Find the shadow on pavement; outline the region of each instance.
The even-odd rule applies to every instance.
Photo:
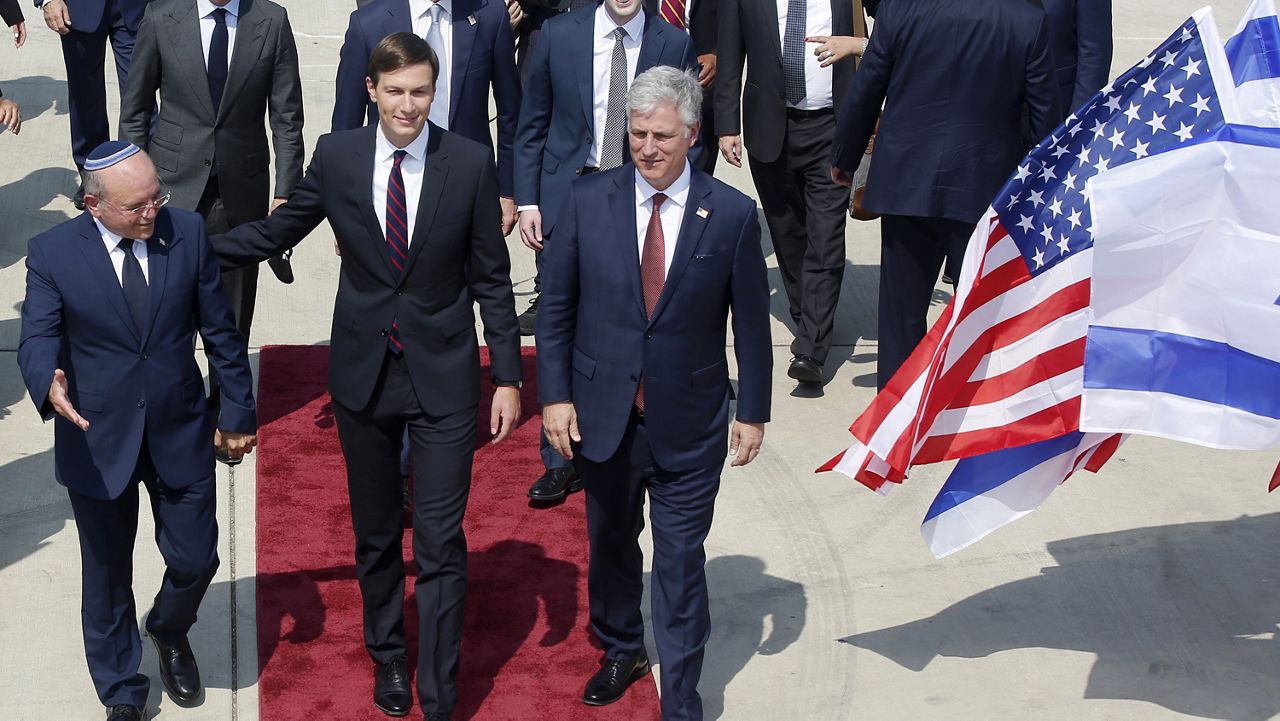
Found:
[[[20,180],[0,186],[0,214],[5,219],[0,225],[0,270],[24,260],[30,238],[72,217],[61,210],[46,208],[53,200],[74,194],[78,184],[78,176],[75,170],[58,167],[47,167],[33,171]]]
[[[1047,548],[1060,565],[1043,569],[1039,576],[1012,582],[974,595],[926,619],[846,637],[844,642],[879,654],[913,671],[922,671],[936,656],[978,658],[1013,649],[1044,648],[1083,651],[1098,655],[1082,696],[1092,699],[1131,699],[1149,702],[1176,712],[1208,718],[1238,720],[1267,719],[1280,712],[1280,697],[1274,685],[1280,674],[1280,640],[1275,636],[1280,615],[1280,577],[1273,549],[1280,532],[1280,512],[1228,521],[1178,524],[1087,536],[1050,543]]]

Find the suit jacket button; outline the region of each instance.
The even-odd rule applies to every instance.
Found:
[[[403,294],[403,290],[398,288],[397,288],[394,293],[397,296],[402,296]]]
[[[137,402],[137,407],[140,408],[144,408],[145,406],[145,400],[140,398]]]
[[[140,359],[144,361],[148,359],[148,354],[144,352],[139,355]]]
[[[646,339],[651,339],[653,338],[653,334],[651,333],[646,333]]]
[[[203,164],[207,167],[211,166],[211,160],[207,159],[203,161]]]
[[[638,375],[634,374],[633,374],[629,377],[631,382],[637,382],[640,380],[639,379]]]
[[[386,337],[388,334],[387,328],[386,330],[385,328],[380,331],[381,336]]]

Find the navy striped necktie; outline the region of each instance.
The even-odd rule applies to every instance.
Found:
[[[408,234],[406,195],[401,165],[407,154],[403,149],[394,152],[394,159],[387,186],[386,201],[386,224],[385,235],[392,264],[396,271],[397,281],[403,272],[404,265],[407,260],[409,232]],[[397,356],[403,353],[403,346],[400,339],[397,322],[393,320],[388,337],[388,349]]]

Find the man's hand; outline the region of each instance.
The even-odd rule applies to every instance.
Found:
[[[68,9],[65,0],[49,0],[43,6],[42,10],[45,21],[48,27],[61,35],[66,35],[71,29],[71,17]]]
[[[500,386],[495,389],[492,403],[490,429],[493,438],[491,443],[498,443],[504,440],[511,434],[519,420],[521,411],[520,393],[518,388],[509,386]]]
[[[507,5],[507,9],[509,17],[509,22],[513,30],[516,29],[525,18],[525,14],[523,8],[518,0],[508,0]]]
[[[0,98],[0,126],[4,126],[11,132],[16,135],[20,133],[21,124],[22,120],[20,111],[17,105],[12,101],[6,98]]]
[[[227,455],[231,458],[238,461],[253,450],[256,445],[256,435],[219,430],[215,430],[214,443],[215,448],[226,451]]]
[[[48,395],[48,401],[58,414],[78,427],[83,431],[88,431],[90,423],[79,415],[69,399],[67,378],[63,370],[56,368]]]
[[[708,53],[697,56],[697,60],[700,65],[700,70],[698,80],[701,87],[705,89],[710,87],[716,75],[717,64],[717,57],[715,53]]]
[[[566,460],[572,460],[573,454],[570,442],[582,442],[577,421],[576,410],[572,402],[567,401],[543,405],[542,413],[543,431],[553,448]]]
[[[9,27],[14,35],[14,42],[15,48],[20,48],[25,44],[27,37],[27,32],[25,22],[20,22]]]
[[[733,459],[730,465],[734,467],[745,466],[757,457],[762,444],[764,432],[764,424],[735,421],[732,427],[729,454]]]
[[[525,246],[536,251],[543,250],[542,217],[539,209],[532,209],[519,212],[519,220],[521,240]]]
[[[741,135],[728,135],[719,137],[719,145],[722,155],[727,162],[736,167],[741,168],[742,142]]]
[[[504,238],[510,234],[516,223],[517,219],[517,207],[513,198],[501,197],[500,202],[502,218],[501,225],[502,234]]]
[[[268,215],[272,214],[275,210],[287,203],[287,198],[278,197],[273,199],[268,212]]]
[[[853,180],[851,175],[842,169],[833,165],[830,172],[832,179],[836,184],[851,188]]]

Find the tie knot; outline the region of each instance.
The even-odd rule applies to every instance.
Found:
[[[620,43],[628,38],[628,34],[625,28],[619,26],[614,32],[616,41]]]
[[[224,8],[216,8],[213,12],[213,16],[214,20],[217,25],[224,25],[226,21],[226,17],[229,12]]]
[[[117,248],[127,253],[131,253],[133,249],[134,240],[130,238],[123,238],[117,243]]]
[[[393,163],[395,167],[399,167],[406,156],[408,152],[402,149],[400,150],[396,150],[393,155]]]
[[[430,15],[432,21],[435,22],[439,21],[440,15],[443,11],[443,7],[437,2],[432,4],[428,10],[428,14]]]
[[[658,212],[662,204],[668,199],[666,195],[659,192],[652,195],[653,211]]]

